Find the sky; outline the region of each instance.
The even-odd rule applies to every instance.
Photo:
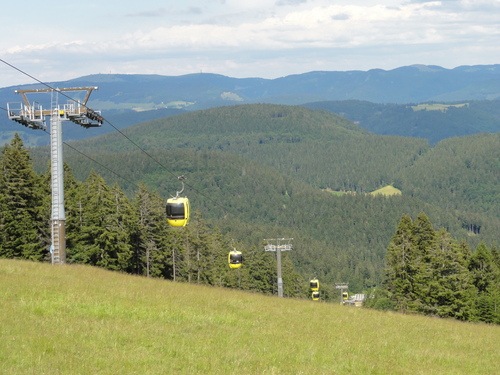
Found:
[[[388,70],[412,64],[438,65],[448,69],[464,65],[500,64],[500,0],[334,0],[139,0],[109,0],[77,2],[65,0],[23,0],[22,4],[13,2],[3,6],[0,16],[0,88],[29,83],[62,81],[91,74],[155,74],[176,76],[193,73],[214,73],[237,78],[257,77],[270,79],[313,71],[339,71],[381,69]]]

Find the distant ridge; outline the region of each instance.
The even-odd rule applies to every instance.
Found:
[[[114,120],[113,116],[142,111],[165,109],[178,111],[167,114],[240,104],[264,103],[293,105],[300,105],[314,102],[358,100],[381,104],[415,104],[432,101],[445,102],[495,100],[500,100],[500,64],[489,65],[460,66],[453,69],[447,69],[439,66],[415,64],[390,70],[374,69],[366,71],[313,71],[274,79],[254,78],[235,78],[209,73],[196,73],[179,76],[169,76],[142,74],[93,74],[65,81],[48,83],[54,87],[98,86],[99,90],[93,94],[89,105],[96,110],[103,110],[106,119]],[[36,88],[43,85],[35,84],[0,88],[0,103],[3,107],[9,102],[18,102],[22,99],[13,92],[17,89]],[[25,131],[4,116],[0,116],[0,132]],[[69,140],[92,136],[89,132],[79,130],[80,134],[73,134],[76,130],[70,127]],[[45,107],[50,106],[50,95],[38,95],[37,100]],[[139,122],[161,117],[158,112],[148,114],[146,118],[134,117]],[[126,121],[116,124],[120,129],[131,124]],[[462,134],[444,134],[439,139]],[[94,130],[93,135],[102,134],[103,130]],[[466,129],[463,134],[473,134],[473,130]],[[382,131],[378,134],[404,134]],[[28,144],[40,144],[37,139]],[[30,132],[29,137],[33,137],[34,132]],[[416,137],[420,134],[409,134]]]

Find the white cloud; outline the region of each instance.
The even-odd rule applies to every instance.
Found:
[[[51,24],[44,20],[42,34],[23,24],[23,34],[0,40],[0,57],[13,63],[19,63],[32,74],[50,76],[55,80],[70,74],[76,76],[94,73],[150,73],[174,75],[203,71],[235,76],[258,76],[268,78],[314,70],[339,70],[381,68],[388,69],[407,64],[420,63],[440,65],[450,68],[458,65],[500,63],[500,29],[497,18],[500,2],[491,0],[443,0],[439,1],[401,0],[380,1],[372,0],[337,0],[334,5],[330,0],[277,0],[274,7],[269,0],[242,1],[238,0],[216,0],[176,2],[166,1],[160,9],[156,1],[146,0],[140,3],[124,1],[121,8],[103,6],[101,17],[94,28],[73,20],[74,28],[55,22]],[[10,85],[21,78],[18,73],[5,66],[0,66],[0,86]],[[4,26],[11,22],[3,15],[0,19]],[[26,37],[31,30],[33,37]]]

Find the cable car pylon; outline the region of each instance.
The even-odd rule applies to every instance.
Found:
[[[50,117],[50,141],[52,209],[51,216],[51,241],[50,250],[52,264],[66,264],[66,249],[64,191],[64,174],[62,130],[62,122],[69,120],[86,128],[102,126],[103,120],[99,112],[94,111],[86,105],[92,91],[98,87],[76,87],[74,88],[58,88],[18,90],[14,91],[22,96],[23,102],[7,104],[8,114],[9,119],[13,120],[31,129],[40,129],[46,131],[45,117]],[[84,100],[80,102],[73,99],[65,105],[59,105],[58,96],[64,92],[73,92],[75,91],[87,91]],[[51,109],[44,109],[38,102],[30,102],[27,95],[26,94],[51,93]]]

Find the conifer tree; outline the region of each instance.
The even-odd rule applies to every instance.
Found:
[[[251,247],[245,251],[244,260],[244,266],[248,271],[249,282],[248,289],[266,294],[270,294],[277,293],[277,281],[276,260],[275,253],[264,251],[264,246],[263,244],[260,248]]]
[[[441,317],[450,317],[462,320],[469,320],[472,316],[472,305],[473,289],[467,267],[466,261],[463,256],[463,251],[444,229],[437,233],[436,243],[430,250],[430,259],[427,267],[429,291],[429,298],[426,300],[421,309],[424,313]]]
[[[9,144],[3,148],[0,166],[1,170],[0,181],[0,209],[0,257],[28,259],[42,261],[49,251],[46,245],[46,233],[48,226],[42,211],[42,199],[41,180],[34,171],[29,153],[24,147],[22,140],[17,133]]]
[[[83,237],[82,231],[84,226],[85,218],[85,211],[84,206],[86,201],[84,184],[76,180],[70,167],[65,163],[64,168],[65,205],[66,221],[66,242],[67,260],[69,263],[73,262],[78,263],[80,262],[78,250],[81,247],[78,241]]]
[[[471,256],[468,267],[471,274],[473,284],[477,289],[478,293],[484,293],[495,281],[495,273],[496,267],[494,263],[492,254],[491,253],[484,242],[481,242],[477,247],[475,252]]]
[[[140,184],[134,200],[134,206],[136,213],[137,222],[135,227],[136,229],[132,238],[132,244],[134,249],[133,264],[133,272],[142,275],[155,277],[170,278],[172,274],[171,247],[169,245],[171,241],[171,232],[165,216],[165,205],[163,199],[156,193],[151,193],[144,184]]]
[[[471,256],[469,266],[472,281],[477,291],[477,297],[475,303],[475,316],[477,320],[490,323],[500,323],[500,314],[499,310],[500,302],[500,271],[495,261],[495,256],[494,252],[489,250],[484,242],[481,242]]]
[[[415,252],[414,263],[416,272],[413,285],[415,297],[411,304],[411,309],[417,311],[426,311],[426,305],[430,303],[428,300],[432,293],[429,289],[431,284],[431,276],[429,272],[429,266],[431,259],[431,249],[435,246],[436,234],[429,219],[424,213],[420,213],[414,221],[413,226],[412,243],[413,241]]]
[[[189,244],[187,250],[190,251],[190,272],[192,276],[190,278],[191,282],[215,285],[221,274],[227,271],[223,268],[224,260],[224,254],[225,252],[223,243],[222,236],[218,231],[214,230],[210,231],[207,226],[199,211],[196,211],[187,230],[188,234]]]
[[[286,297],[309,297],[309,290],[308,285],[306,281],[301,275],[297,273],[295,269],[292,261],[289,252],[286,252],[282,259],[282,267],[283,289],[283,295]]]
[[[187,252],[186,247],[186,235],[187,227],[172,227],[170,230],[170,238],[168,251],[171,255],[170,259],[171,265],[171,273],[168,278],[174,281],[189,281],[189,254],[186,255]]]
[[[131,269],[132,250],[130,242],[131,224],[134,220],[132,207],[123,193],[117,186],[110,189],[102,178],[92,171],[84,185],[82,197],[81,227],[79,231],[78,245],[74,252],[73,259],[78,262],[99,266],[108,269],[126,271]]]
[[[415,289],[414,291],[415,281],[419,266],[415,263],[418,251],[414,245],[413,240],[413,236],[414,228],[412,220],[409,215],[403,215],[395,234],[388,248],[386,258],[387,262],[386,273],[386,286],[391,294],[391,297],[395,304],[395,308],[400,311],[405,312],[412,307],[412,302],[416,300]]]

